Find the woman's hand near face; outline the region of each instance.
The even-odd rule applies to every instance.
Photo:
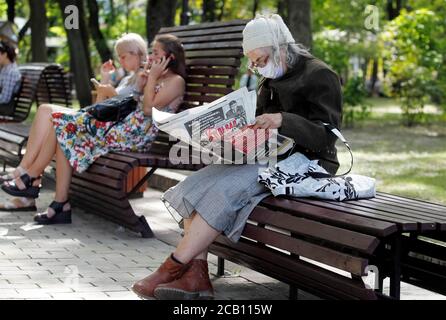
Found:
[[[265,129],[277,129],[281,127],[282,123],[282,114],[280,113],[272,113],[268,114],[263,114],[256,117],[256,121],[253,127],[253,129],[260,129],[258,128]]]
[[[115,72],[116,70],[111,59],[109,59],[109,60],[102,64],[101,69],[100,67],[101,79],[101,83],[108,83],[110,79],[110,73]]]
[[[136,83],[135,85],[137,89],[137,91],[142,92],[143,92],[145,86],[146,86],[150,70],[149,69],[149,63],[146,63],[143,70],[138,71],[136,79]]]
[[[161,57],[163,58],[159,61],[153,61],[151,66],[149,76],[156,80],[158,79],[168,71],[167,66],[169,63],[171,59],[169,58]]]

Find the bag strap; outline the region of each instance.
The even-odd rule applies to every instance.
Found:
[[[344,143],[348,150],[350,154],[351,160],[349,169],[344,173],[339,175],[334,175],[333,177],[345,176],[346,175],[351,172],[352,168],[353,168],[354,160],[352,150],[349,144],[342,134],[339,129],[330,124],[326,123],[323,123],[324,126],[328,129],[338,138]]]
[[[326,128],[332,132],[336,137],[344,143],[347,148],[349,152],[351,157],[351,161],[349,169],[345,172],[343,174],[333,175],[317,172],[313,172],[309,173],[310,176],[314,178],[330,178],[341,177],[346,175],[351,172],[354,162],[353,156],[351,148],[349,144],[342,134],[339,129],[338,129],[332,125],[327,123],[322,123],[325,127]]]

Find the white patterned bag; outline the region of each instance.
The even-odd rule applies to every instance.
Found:
[[[365,176],[350,174],[342,176],[338,176],[330,177],[327,171],[318,164],[318,160],[310,160],[304,155],[300,153],[296,153],[286,159],[277,163],[274,168],[270,167],[260,174],[257,181],[269,188],[274,196],[285,195],[296,197],[314,197],[324,199],[340,201],[374,197],[376,193],[375,186],[375,179]]]

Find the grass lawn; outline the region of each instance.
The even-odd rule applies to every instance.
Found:
[[[424,124],[409,128],[402,126],[397,106],[393,100],[385,99],[372,99],[371,117],[367,121],[358,124],[355,128],[342,130],[345,136],[352,146],[355,161],[353,173],[362,174],[376,178],[378,191],[381,191],[446,204],[446,120],[443,114],[438,114],[429,113]],[[339,156],[342,165],[340,170],[347,167],[349,163],[349,155],[345,148],[342,144],[338,144]],[[431,106],[428,111],[436,111]]]

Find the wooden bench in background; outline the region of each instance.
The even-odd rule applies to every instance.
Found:
[[[3,162],[4,170],[6,165],[13,166],[17,166],[20,162],[25,150],[31,124],[26,121],[30,113],[34,102],[38,106],[44,103],[50,103],[68,107],[71,107],[71,88],[68,76],[60,65],[56,64],[40,63],[21,64],[19,67],[22,77],[21,87],[15,98],[15,106],[13,115],[10,117],[4,117],[0,118],[0,158]]]

